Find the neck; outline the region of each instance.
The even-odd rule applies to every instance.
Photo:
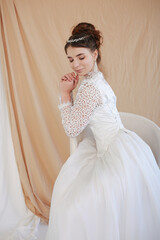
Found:
[[[92,71],[88,72],[85,76],[84,74],[84,78],[88,78],[86,79],[91,78],[100,72],[98,68],[97,71]]]

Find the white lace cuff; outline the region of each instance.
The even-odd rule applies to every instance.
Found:
[[[58,105],[58,107],[60,110],[65,107],[68,106],[72,106],[72,102],[68,101],[63,103],[62,103]]]
[[[72,92],[70,93],[71,101],[63,102],[62,104],[61,97],[59,94],[59,103],[58,108],[61,109],[64,107],[68,106],[72,106],[73,104],[73,93]]]

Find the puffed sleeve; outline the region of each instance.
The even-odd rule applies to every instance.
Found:
[[[76,96],[74,103],[72,102],[61,103],[57,106],[61,112],[62,123],[65,130],[66,135],[70,136],[71,137],[75,137],[79,135],[87,125],[88,124],[96,109],[102,105],[102,99],[101,94],[98,88],[92,83],[90,83],[86,82],[82,87],[81,85]]]

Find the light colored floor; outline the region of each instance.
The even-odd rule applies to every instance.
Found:
[[[46,230],[47,232],[48,225],[43,222],[41,222],[38,228],[38,236],[37,240],[45,240]]]

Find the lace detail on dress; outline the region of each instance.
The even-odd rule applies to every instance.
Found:
[[[73,105],[73,93],[72,92],[70,93],[71,101],[63,102],[62,104],[61,97],[62,96],[59,96],[59,100],[60,104],[58,106],[59,109],[63,108],[64,106]]]
[[[62,103],[58,105],[58,108],[61,109],[64,107],[68,106],[72,106],[72,102],[68,101],[63,103]]]
[[[102,75],[102,72],[98,71],[96,72],[90,72],[86,75],[85,76],[84,81],[87,80],[92,79],[92,80],[98,77],[98,75]]]
[[[78,136],[88,124],[96,109],[100,106],[102,106],[102,99],[101,94],[98,88],[91,82],[86,81],[79,87],[77,95],[73,106],[67,102],[65,106],[64,104],[59,105],[59,108],[61,112],[62,122],[64,128],[67,135],[73,137]]]

